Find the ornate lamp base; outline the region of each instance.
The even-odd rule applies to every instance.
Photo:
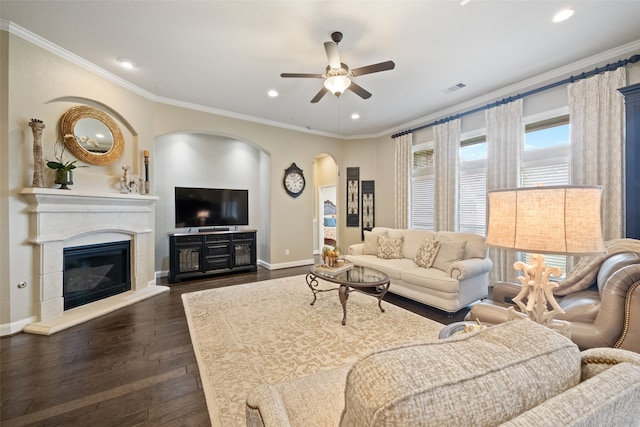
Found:
[[[519,293],[513,300],[520,309],[520,313],[516,312],[513,307],[509,308],[509,320],[520,318],[527,318],[551,328],[556,329],[568,338],[570,335],[568,322],[554,319],[557,314],[564,314],[564,310],[559,306],[553,295],[553,288],[559,287],[557,283],[549,282],[549,276],[552,275],[558,277],[562,274],[562,270],[557,267],[547,267],[544,260],[544,256],[540,254],[530,254],[532,264],[528,264],[521,262],[516,262],[513,267],[517,270],[523,271],[524,275],[517,278],[521,285],[521,289]],[[548,310],[550,306],[553,310]],[[526,298],[526,304],[523,302]]]

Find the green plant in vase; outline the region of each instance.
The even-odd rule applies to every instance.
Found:
[[[64,161],[64,153],[66,149],[64,141],[57,139],[54,148],[54,153],[55,161],[47,160],[47,166],[51,169],[55,170],[55,183],[61,185],[59,189],[69,189],[68,186],[73,184],[73,175],[72,170],[78,167],[76,164],[77,160],[69,161]]]

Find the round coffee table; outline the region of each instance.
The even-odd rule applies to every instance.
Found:
[[[354,265],[345,270],[334,272],[330,269],[320,265],[313,266],[306,277],[306,281],[313,294],[313,300],[310,305],[315,303],[318,293],[323,292],[338,290],[340,302],[343,308],[343,316],[342,325],[346,325],[347,311],[347,302],[349,293],[355,290],[362,293],[376,297],[381,312],[385,311],[381,304],[383,298],[389,288],[390,284],[388,276],[384,273],[372,268]],[[339,285],[337,288],[325,289],[319,288],[318,278]]]

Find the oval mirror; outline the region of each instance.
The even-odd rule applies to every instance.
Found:
[[[79,106],[69,109],[62,117],[60,123],[60,136],[71,153],[84,162],[94,165],[107,165],[113,163],[121,156],[124,146],[124,139],[116,122],[107,114],[94,108],[86,106]]]

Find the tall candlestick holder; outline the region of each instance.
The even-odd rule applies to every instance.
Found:
[[[145,177],[144,188],[145,194],[149,194],[150,192],[149,170],[149,151],[145,150],[143,154],[144,154],[144,161]]]
[[[45,124],[40,120],[35,118],[30,120],[29,125],[32,128],[34,140],[33,150],[34,162],[34,170],[32,187],[36,187],[40,188],[44,187],[42,160],[42,134]]]

